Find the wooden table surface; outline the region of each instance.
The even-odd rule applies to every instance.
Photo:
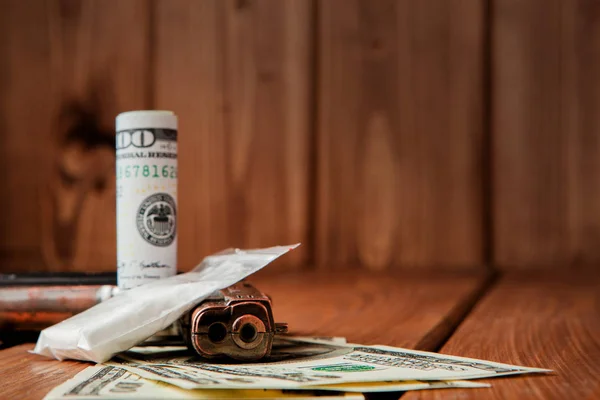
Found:
[[[600,279],[594,275],[533,279],[533,277],[508,275],[493,279],[485,275],[449,274],[411,275],[404,273],[373,273],[349,270],[342,272],[292,272],[284,274],[258,273],[251,281],[273,296],[276,319],[289,323],[292,332],[301,335],[343,336],[352,342],[368,344],[384,344],[426,350],[509,363],[554,369],[557,374],[550,376],[517,377],[489,380],[493,387],[488,389],[451,389],[388,395],[384,398],[472,398],[580,398],[584,399],[600,398],[600,369],[597,364],[600,359]],[[0,351],[0,399],[40,399],[50,390],[90,364],[77,362],[60,362],[29,354],[33,344],[23,344]]]
[[[506,276],[501,278],[481,301],[442,348],[440,352],[528,366],[536,366],[554,370],[556,374],[549,376],[534,376],[486,380],[494,386],[490,389],[479,389],[463,390],[459,395],[461,399],[496,399],[519,398],[555,399],[600,399],[600,276],[574,273],[569,276],[556,276],[548,278],[541,276]],[[403,395],[403,400],[421,398],[429,400],[447,398],[440,390]]]

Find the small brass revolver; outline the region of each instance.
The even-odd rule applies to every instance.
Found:
[[[274,335],[287,332],[287,324],[274,322],[271,299],[266,295],[247,282],[240,282],[216,293],[180,318],[179,327],[182,335],[188,347],[194,350],[201,356],[207,358],[230,358],[242,361],[255,361],[270,355],[273,342]]]

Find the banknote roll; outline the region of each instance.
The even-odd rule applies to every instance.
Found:
[[[171,111],[148,111],[127,112],[119,114],[116,119],[116,168],[117,276],[119,289],[127,289],[162,278],[168,277],[176,274],[177,246],[177,116]]]

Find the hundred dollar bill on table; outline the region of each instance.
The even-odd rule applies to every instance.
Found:
[[[307,386],[300,389],[304,390],[341,391],[350,393],[354,392],[359,393],[393,392],[406,391],[411,391],[433,389],[466,388],[490,388],[490,384],[476,382],[465,380],[452,380],[450,381],[396,381],[374,382],[367,382],[345,383],[332,385],[314,386]]]
[[[339,384],[363,382],[412,381],[443,381],[493,377],[507,375],[550,371],[545,369],[524,367],[448,355],[383,346],[366,346],[300,338],[281,338],[275,343],[270,358],[263,362],[244,364],[207,363],[191,353],[185,347],[160,348],[150,351],[130,351],[122,353],[107,363],[149,379],[165,382],[187,389],[229,388],[234,389],[296,389],[306,387],[323,390],[341,390]]]
[[[290,399],[297,400],[318,398],[322,400],[332,399],[339,400],[361,400],[365,398],[359,392],[370,392],[399,391],[446,388],[489,387],[489,385],[462,381],[436,382],[438,381],[424,382],[411,381],[405,382],[369,383],[348,384],[348,393],[340,392],[324,392],[316,389],[310,390],[295,391],[246,389],[204,389],[188,390],[167,384],[146,379],[120,368],[109,366],[98,365],[84,369],[73,378],[55,388],[45,396],[44,400],[50,400],[69,399],[73,400],[84,399],[175,399],[236,399],[241,398],[256,399]],[[338,389],[342,390],[345,386],[341,385]]]
[[[161,399],[240,399],[245,398],[257,400],[262,399],[291,399],[296,400],[311,399],[318,397],[311,391],[300,392],[296,391],[268,390],[211,390],[207,389],[187,390],[163,383],[144,379],[123,369],[110,366],[97,365],[87,368],[68,381],[57,387],[47,394],[44,400],[50,400],[67,399],[71,400],[88,399],[142,399],[146,400]],[[352,400],[363,400],[364,396],[358,393],[337,393],[333,392],[323,395],[321,391],[318,395],[319,399]]]

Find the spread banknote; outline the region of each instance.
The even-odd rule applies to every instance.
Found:
[[[206,362],[183,347],[168,347],[140,350],[136,348],[118,355],[106,364],[123,369],[148,379],[164,382],[186,389],[206,389],[217,388],[240,389],[292,389],[307,388],[325,390],[342,390],[340,384],[353,383],[412,381],[441,381],[486,378],[507,375],[542,372],[550,372],[545,369],[524,367],[462,357],[384,346],[369,346],[306,338],[281,337],[275,343],[270,357],[264,361],[250,364]]]
[[[187,390],[161,382],[146,379],[120,368],[110,366],[99,365],[87,368],[68,381],[55,388],[46,396],[44,400],[72,399],[166,399],[232,399],[237,398],[260,399],[293,399],[297,400],[318,398],[323,399],[348,400],[365,399],[361,392],[381,392],[452,388],[488,387],[491,385],[465,381],[450,381],[444,382],[434,381],[420,382],[416,381],[398,382],[382,382],[347,384],[342,384],[337,387],[340,392],[324,391],[316,389],[297,391],[284,390],[232,389],[203,389]]]
[[[110,366],[99,365],[87,368],[68,381],[55,388],[45,396],[44,400],[70,399],[68,400],[89,399],[142,399],[146,400],[161,399],[240,399],[245,398],[257,400],[264,399],[289,399],[298,400],[318,398],[322,400],[328,399],[341,400],[363,400],[364,396],[359,393],[346,393],[307,391],[302,392],[277,390],[231,390],[227,389],[219,390],[200,389],[196,390],[186,390],[167,384],[144,379],[123,369]]]

